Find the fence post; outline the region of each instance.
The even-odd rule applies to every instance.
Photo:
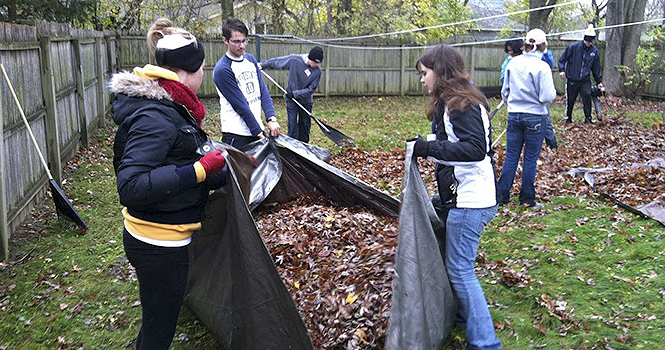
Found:
[[[62,184],[62,169],[60,151],[58,125],[57,120],[56,95],[52,64],[51,59],[51,38],[43,35],[40,40],[41,67],[42,87],[46,111],[45,119],[47,147],[48,148],[47,157],[50,164],[51,173],[56,183]]]
[[[471,79],[476,79],[474,78],[475,72],[475,46],[471,46],[470,51],[470,63],[469,74],[471,77]]]
[[[406,60],[405,55],[404,44],[401,44],[400,47],[400,80],[399,78],[400,84],[400,96],[405,96],[406,86],[405,86],[408,81],[406,78]]]
[[[328,98],[330,94],[329,93],[329,87],[330,67],[330,61],[331,63],[330,56],[330,52],[334,48],[330,48],[326,54],[323,56],[329,58],[324,61],[325,68],[324,66],[325,74],[325,80],[324,82],[325,90],[324,94],[325,98]]]
[[[4,111],[2,103],[4,102],[0,98],[0,230],[1,244],[2,242],[0,261],[6,261],[9,259],[8,244],[9,235],[10,235],[7,219],[7,213],[6,194],[3,174],[5,173],[4,162],[4,119],[1,115]]]
[[[256,46],[255,44],[256,50],[256,60],[259,62],[261,62],[261,37],[262,36],[258,35],[256,37]]]
[[[102,53],[101,38],[97,37],[95,40],[95,54],[96,58],[97,92],[97,100],[99,125],[103,129],[106,125],[105,116],[106,108],[104,96],[104,70],[102,64]]]
[[[72,42],[74,53],[74,68],[77,100],[79,121],[80,143],[82,147],[87,148],[89,145],[89,131],[86,115],[85,86],[82,70],[81,44],[79,39],[74,39]]]

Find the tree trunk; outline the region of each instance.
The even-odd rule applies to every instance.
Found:
[[[623,95],[624,78],[618,69],[619,66],[626,66],[632,68],[639,44],[644,25],[633,25],[608,29],[606,35],[605,61],[603,71],[603,82],[609,92],[616,95]],[[607,11],[606,22],[608,26],[624,24],[643,21],[646,7],[646,0],[609,0],[607,7]]]
[[[16,22],[17,20],[17,7],[16,2],[17,1],[13,0],[7,4],[8,8],[8,18],[10,22]]]
[[[327,33],[331,33],[331,31],[333,27],[333,6],[331,0],[326,0],[327,17],[326,28]]]
[[[220,0],[221,8],[222,19],[222,23],[226,22],[229,19],[234,17],[234,15],[233,0]]]
[[[547,24],[548,18],[554,8],[550,8],[548,9],[530,12],[529,19],[529,29],[533,29],[537,28],[541,29],[546,32],[548,31],[548,26]],[[529,0],[529,5],[530,9],[542,7],[556,4],[558,0]]]
[[[271,0],[269,3],[271,7],[272,11],[271,19],[270,21],[271,25],[271,29],[274,34],[283,34],[285,30],[284,21],[284,15],[286,12],[286,7],[285,0]]]
[[[348,34],[347,32],[346,23],[352,16],[353,7],[352,0],[340,0],[338,4],[338,8],[337,15],[335,18],[335,25],[338,35],[344,35]]]
[[[615,95],[621,95],[621,85],[622,87],[621,75],[617,67],[622,64],[622,43],[624,27],[616,27],[607,30],[605,39],[606,47],[605,47],[603,75],[604,84],[608,92]],[[621,23],[623,16],[623,0],[609,0],[607,5],[606,24],[610,26],[616,25]]]

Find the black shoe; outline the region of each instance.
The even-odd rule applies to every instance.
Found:
[[[593,124],[593,122],[591,118],[589,117],[590,118],[585,118],[585,123],[592,124]]]
[[[568,124],[573,123],[572,118],[573,117],[569,117],[564,121]]]

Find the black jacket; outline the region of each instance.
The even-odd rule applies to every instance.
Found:
[[[470,106],[466,112],[443,110],[436,114],[432,124],[432,129],[436,136],[436,140],[428,142],[428,151],[429,159],[437,163],[436,178],[440,198],[445,208],[486,208],[496,205],[494,172],[490,155],[491,149],[491,126],[487,111],[479,106]]]
[[[593,45],[587,48],[583,41],[579,41],[572,44],[564,51],[559,60],[559,71],[565,71],[567,79],[577,81],[590,81],[590,76],[592,73],[597,84],[602,82],[602,75],[600,67],[600,63],[599,54],[597,48]]]
[[[114,166],[117,178],[117,187],[121,204],[127,207],[130,214],[134,217],[152,222],[168,224],[180,224],[201,222],[203,209],[207,199],[209,190],[223,184],[223,176],[214,176],[197,185],[193,164],[201,157],[196,150],[207,140],[207,136],[184,106],[178,104],[172,101],[170,95],[155,81],[140,78],[130,73],[120,73],[115,75],[111,82],[111,91],[117,94],[113,104],[113,117],[118,127],[114,144]]]

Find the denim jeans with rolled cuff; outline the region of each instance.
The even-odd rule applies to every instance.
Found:
[[[451,285],[458,302],[458,317],[466,326],[466,332],[467,350],[501,350],[501,341],[496,337],[493,321],[489,311],[485,296],[474,269],[474,264],[477,254],[480,238],[484,227],[490,222],[497,212],[497,205],[487,208],[451,208],[448,213],[446,224],[445,260],[446,268]]]
[[[535,180],[537,168],[537,162],[542,148],[547,122],[547,115],[541,115],[522,113],[509,113],[507,123],[506,153],[500,179],[497,184],[497,201],[504,204],[509,202],[510,192],[514,179],[518,163],[523,149],[524,151],[522,177],[522,184],[519,198],[520,204],[531,205],[535,205]]]

